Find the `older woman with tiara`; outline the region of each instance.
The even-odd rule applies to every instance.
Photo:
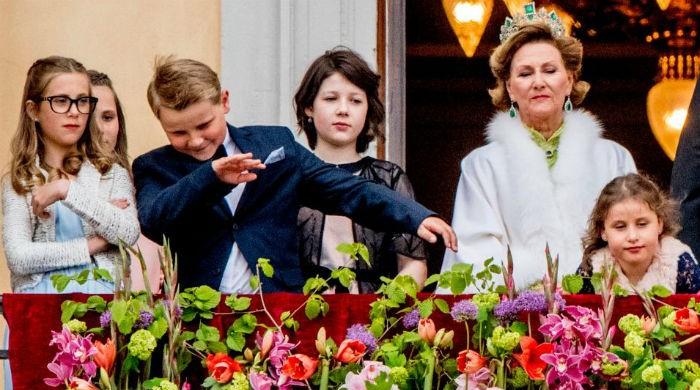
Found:
[[[477,268],[485,259],[493,257],[497,263],[506,259],[508,248],[512,251],[516,288],[525,288],[540,280],[546,271],[545,246],[549,245],[552,255],[560,255],[559,274],[574,273],[582,258],[581,237],[585,231],[587,219],[601,189],[613,178],[637,170],[629,152],[619,144],[601,137],[602,126],[593,115],[576,107],[580,105],[590,87],[588,83],[580,80],[583,49],[579,40],[565,35],[563,26],[555,13],[535,9],[534,3],[525,5],[525,13],[507,19],[501,29],[500,44],[491,55],[489,63],[497,85],[489,91],[493,104],[501,111],[494,115],[486,130],[488,144],[473,151],[462,160],[453,216],[453,225],[459,240],[459,253],[446,252],[442,268],[448,271],[455,263],[473,263]]]

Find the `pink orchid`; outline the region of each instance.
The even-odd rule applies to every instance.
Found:
[[[600,340],[602,336],[602,327],[599,319],[595,311],[585,307],[577,306],[565,306],[564,311],[574,320],[573,329],[585,341],[586,341],[592,338],[595,340]]]
[[[52,362],[47,365],[48,370],[55,374],[55,378],[44,378],[44,382],[49,386],[55,387],[63,385],[65,386],[66,382],[73,376],[73,372],[74,370],[72,365],[67,365],[61,364],[54,362]]]
[[[258,373],[252,370],[249,375],[250,384],[253,390],[271,390],[274,382],[267,374],[262,373]]]
[[[578,355],[571,355],[567,353],[557,352],[556,353],[544,354],[540,357],[544,362],[553,367],[546,373],[546,381],[550,386],[556,383],[563,383],[574,382],[579,383],[584,382],[586,378],[579,366],[582,356]]]

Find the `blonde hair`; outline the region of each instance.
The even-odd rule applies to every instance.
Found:
[[[524,26],[497,47],[490,57],[489,62],[492,73],[496,79],[496,86],[488,91],[494,104],[498,109],[507,110],[511,104],[506,87],[506,82],[510,77],[512,60],[515,53],[526,44],[536,42],[546,42],[552,44],[560,52],[565,67],[573,76],[574,82],[570,97],[574,105],[579,105],[584,99],[590,87],[589,83],[579,80],[582,68],[583,48],[581,42],[574,38],[567,36],[554,37],[551,29],[545,22],[535,22]]]
[[[185,109],[191,105],[206,99],[213,104],[221,103],[221,86],[217,75],[210,67],[203,63],[192,59],[178,59],[172,56],[157,57],[154,66],[154,74],[148,86],[147,97],[149,104],[155,116],[159,117],[159,108],[164,107],[180,111]]]
[[[82,163],[87,157],[103,175],[111,168],[113,161],[104,150],[100,141],[101,135],[91,114],[88,119],[87,126],[77,143],[76,152],[72,153],[65,157],[61,168],[50,167],[42,160],[45,149],[40,123],[33,120],[27,111],[27,100],[38,104],[47,85],[58,75],[68,73],[82,73],[89,80],[87,72],[82,64],[71,58],[52,56],[35,61],[28,70],[22,97],[18,126],[11,142],[11,164],[9,173],[14,190],[19,194],[30,192],[32,188],[69,175],[76,175],[79,171]],[[48,179],[41,173],[41,167],[50,173]],[[39,166],[35,163],[39,157]]]
[[[130,172],[130,166],[127,152],[128,148],[125,124],[125,115],[118,96],[113,86],[112,81],[107,74],[94,70],[88,70],[88,74],[90,78],[90,82],[91,86],[103,86],[108,88],[111,92],[114,98],[115,102],[118,127],[117,141],[114,150],[114,155],[116,162]]]
[[[605,220],[610,210],[614,205],[629,199],[634,199],[644,203],[654,212],[663,224],[662,236],[675,236],[680,230],[678,204],[661,190],[656,183],[646,176],[638,174],[628,174],[614,179],[604,187],[596,202],[590,217],[585,235],[582,240],[584,250],[581,268],[585,271],[592,271],[591,257],[595,251],[608,246],[601,236],[604,229]]]

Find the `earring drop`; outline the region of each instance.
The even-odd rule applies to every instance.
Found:
[[[313,123],[313,120],[310,116],[309,118],[308,116],[307,121],[309,124]]]
[[[573,108],[573,106],[571,100],[569,96],[567,96],[567,97],[564,104],[564,111],[569,112],[571,112]]]
[[[515,118],[517,114],[517,110],[515,107],[514,103],[511,100],[511,104],[510,107],[508,111],[509,115],[511,118]]]

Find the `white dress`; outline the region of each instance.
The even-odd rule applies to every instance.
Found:
[[[505,260],[508,246],[513,253],[516,288],[524,288],[542,278],[546,270],[545,247],[548,242],[552,256],[560,256],[559,275],[574,274],[582,258],[581,238],[585,230],[589,215],[602,188],[615,177],[636,171],[634,162],[629,152],[617,143],[600,137],[602,128],[595,117],[588,112],[577,110],[566,114],[555,165],[550,169],[547,164],[544,151],[531,140],[529,132],[518,118],[510,118],[507,113],[497,113],[487,127],[488,144],[473,151],[461,161],[461,174],[456,194],[452,225],[458,237],[459,252],[446,251],[441,271],[449,270],[454,263],[473,263],[476,271],[486,258],[494,257],[496,265]]]

